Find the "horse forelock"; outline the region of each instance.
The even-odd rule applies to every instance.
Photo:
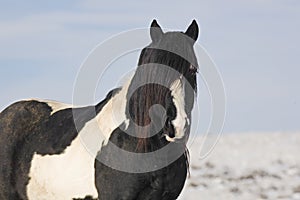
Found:
[[[167,109],[167,104],[166,103],[168,99],[172,99],[178,113],[178,114],[173,123],[178,133],[175,138],[182,138],[185,133],[185,129],[186,123],[189,123],[189,119],[187,119],[185,100],[185,84],[177,84],[178,80],[181,83],[186,82],[190,90],[196,91],[196,78],[195,78],[197,67],[193,67],[191,64],[181,57],[170,52],[159,50],[155,53],[156,50],[150,49],[150,55],[146,55],[148,50],[144,50],[141,56],[145,59],[141,58],[138,67],[130,85],[127,95],[128,107],[128,114],[135,124],[139,126],[136,130],[136,135],[139,139],[137,145],[137,149],[146,151],[147,145],[147,140],[146,138],[150,136],[151,127],[145,127],[151,123],[151,119],[149,114],[150,108],[154,105],[158,104]],[[151,54],[152,54],[158,57],[155,59],[151,58]],[[161,57],[161,53],[166,53],[165,57]],[[164,121],[163,117],[162,115],[160,121]],[[187,98],[195,98],[191,96]],[[187,106],[190,108],[193,106]]]

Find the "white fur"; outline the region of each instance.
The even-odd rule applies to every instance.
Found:
[[[130,120],[126,118],[125,110],[126,112],[126,102],[127,104],[126,97],[127,93],[129,85],[130,85],[130,79],[122,88],[122,90],[120,91],[114,96],[112,98],[102,109],[99,115],[96,116],[96,119],[98,122],[100,130],[103,134],[105,138],[104,145],[106,145],[109,139],[111,132],[116,128],[124,121],[127,129]]]
[[[27,186],[27,195],[30,200],[70,200],[73,198],[83,198],[87,195],[91,195],[95,198],[99,197],[95,186],[94,167],[95,156],[102,146],[107,144],[112,131],[125,121],[126,126],[128,126],[128,120],[125,115],[126,97],[127,91],[130,83],[130,79],[119,92],[105,105],[97,116],[85,124],[85,125],[78,135],[66,149],[62,154],[56,155],[47,155],[43,156],[35,154],[32,161],[29,175],[30,179],[29,183]],[[46,102],[52,106],[54,112],[67,107],[60,104]]]
[[[49,155],[43,156],[35,154],[32,161],[29,176],[31,178],[27,187],[27,195],[30,200],[63,200],[75,198],[83,198],[87,195],[91,195],[94,197],[98,197],[94,182],[94,158],[86,151],[78,136],[65,151],[63,154],[55,155]]]
[[[185,131],[185,125],[187,121],[188,121],[186,112],[185,111],[185,104],[184,95],[185,97],[184,88],[184,84],[181,78],[172,83],[171,88],[171,94],[173,98],[173,101],[176,108],[177,114],[175,119],[171,121],[174,126],[175,130],[175,137],[173,138],[168,137],[170,136],[166,136],[166,139],[171,142],[173,142],[177,139],[181,139],[184,135]]]
[[[29,99],[25,101],[36,101],[40,102],[45,103],[52,109],[51,114],[52,115],[57,112],[64,109],[68,108],[72,108],[73,107],[74,109],[74,106],[70,104],[66,104],[64,103],[51,100],[35,99]]]
[[[52,110],[51,115],[52,115],[57,112],[64,109],[71,108],[73,107],[74,108],[72,105],[68,104],[60,103],[61,102],[50,101],[45,102],[50,106]]]

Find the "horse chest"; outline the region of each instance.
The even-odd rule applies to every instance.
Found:
[[[97,191],[95,186],[94,165],[95,160],[86,150],[80,140],[78,135],[71,144],[71,145],[67,147],[63,154],[47,155],[43,156],[36,154],[33,157],[29,174],[30,180],[27,186],[27,193],[29,200],[38,198],[40,200],[49,200],[53,199],[58,200],[63,200],[77,198],[83,198],[87,196],[97,197]]]

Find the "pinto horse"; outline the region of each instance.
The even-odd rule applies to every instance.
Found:
[[[108,93],[105,99],[96,105],[84,107],[75,107],[57,102],[40,100],[25,100],[14,103],[0,113],[0,200],[64,200],[70,199],[130,200],[172,200],[178,197],[184,185],[188,170],[188,153],[186,146],[191,124],[191,113],[194,102],[196,87],[197,60],[194,51],[194,44],[197,39],[199,30],[195,19],[190,25],[185,32],[164,32],[154,19],[150,27],[151,44],[142,50],[135,73],[131,79],[121,87],[113,90]],[[81,134],[98,134],[95,125],[101,130],[103,138],[92,142],[99,144],[96,155],[91,154],[81,140]],[[118,120],[113,116],[118,114]]]

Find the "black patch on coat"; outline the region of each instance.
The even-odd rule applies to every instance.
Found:
[[[97,160],[95,164],[96,185],[99,197],[99,199],[112,200],[118,199],[127,200],[173,200],[178,197],[184,185],[187,174],[188,163],[187,162],[187,154],[183,153],[178,159],[161,169],[155,171],[144,173],[130,173],[117,170],[112,168]],[[137,141],[134,137],[130,137],[119,129],[116,129],[113,133],[110,139],[111,143],[101,149],[98,158],[105,159],[113,159],[118,156],[113,155],[110,146],[116,144],[120,147],[129,151],[134,151],[135,145]],[[154,141],[159,139],[160,140],[159,144],[165,145],[166,141],[159,138],[152,137],[150,140]],[[127,158],[123,158],[121,163],[126,162],[130,162],[132,165],[132,161]],[[178,148],[185,148],[185,146],[181,144],[176,144],[174,143],[170,145],[178,145]],[[156,143],[154,150],[160,146]],[[144,163],[134,163],[143,166]],[[154,165],[157,160],[153,160]],[[147,144],[151,144],[149,140]],[[166,154],[165,156],[170,156]]]
[[[127,101],[126,116],[140,127],[131,128],[132,124],[129,124],[130,135],[121,128],[116,128],[110,136],[110,143],[102,148],[98,155],[98,159],[108,161],[117,165],[136,166],[141,166],[141,169],[147,169],[147,165],[154,166],[159,160],[155,159],[146,162],[143,159],[137,160],[128,157],[120,158],[121,152],[115,152],[113,147],[116,146],[125,151],[139,153],[152,152],[164,147],[166,144],[174,146],[169,152],[164,152],[164,155],[159,155],[160,162],[164,162],[164,158],[171,158],[176,151],[181,153],[178,159],[171,163],[166,162],[164,168],[155,171],[144,173],[131,173],[117,170],[97,160],[95,164],[96,176],[96,183],[99,199],[106,200],[173,200],[178,197],[184,185],[186,179],[188,168],[188,153],[185,145],[187,141],[190,130],[190,124],[186,124],[184,137],[181,141],[170,143],[164,137],[165,132],[169,137],[174,137],[174,127],[168,123],[176,117],[176,109],[170,99],[171,94],[170,89],[172,84],[176,80],[184,78],[185,102],[185,110],[188,117],[190,119],[194,101],[194,94],[197,88],[196,75],[198,67],[196,56],[194,52],[194,44],[198,34],[198,25],[194,20],[185,33],[181,32],[170,32],[164,33],[156,21],[154,20],[151,25],[150,33],[152,41],[148,46],[143,49],[139,58],[138,66],[129,86],[126,97]],[[167,114],[158,113],[154,118],[151,118],[149,113],[151,106],[158,104],[167,109]],[[155,126],[163,128],[157,132],[153,132]],[[186,87],[190,84],[190,88]],[[162,122],[164,126],[160,126]],[[153,133],[157,133],[153,137]]]
[[[87,196],[84,198],[74,198],[71,200],[98,200],[98,198],[92,198],[94,197],[87,195],[89,196]]]
[[[32,158],[35,153],[42,155],[46,155],[61,154],[71,143],[76,137],[81,129],[84,127],[85,123],[94,118],[96,114],[100,112],[103,107],[120,89],[119,88],[110,92],[105,99],[95,106],[91,106],[79,108],[69,108],[58,111],[51,115],[52,109],[46,103],[33,100],[16,102],[8,107],[0,113],[0,158],[1,162],[0,169],[0,199],[3,200],[27,199],[26,188],[29,181],[29,172]],[[73,112],[76,112],[76,119],[73,118]],[[74,119],[77,123],[75,128]]]

